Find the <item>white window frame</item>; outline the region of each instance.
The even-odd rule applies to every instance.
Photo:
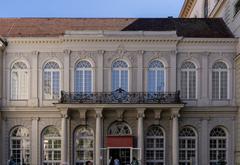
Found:
[[[180,78],[182,79],[182,72],[187,72],[187,96],[186,98],[182,98],[188,100],[193,100],[197,99],[197,89],[198,87],[197,82],[198,74],[196,65],[191,61],[184,61],[186,62],[182,63],[181,68],[181,73]],[[190,92],[189,79],[190,72],[194,72],[193,71],[195,72],[195,78],[196,76],[195,82],[196,86],[195,87],[195,98],[190,98],[189,94],[190,96]],[[187,62],[188,62],[192,63],[195,67],[194,69],[192,68],[182,68],[182,65]],[[182,81],[181,79],[180,82],[180,90],[182,87]]]
[[[27,100],[29,95],[28,93],[29,91],[29,70],[26,63],[22,61],[18,61],[14,63],[11,68],[10,83],[11,81],[11,100]],[[19,77],[23,76],[24,73],[27,73],[26,78],[26,83],[25,81],[26,89],[26,98],[22,98],[19,96],[21,96],[20,94],[22,89],[21,88],[21,83],[22,83],[19,79]],[[18,79],[16,91],[16,97],[18,98],[13,98],[13,77],[12,77],[14,72],[17,73],[18,77]],[[25,66],[26,64],[26,68],[24,69],[15,69],[13,68],[16,63],[24,63]]]
[[[21,148],[18,148],[19,152],[20,150],[20,155],[24,154],[23,153],[23,151],[26,151],[27,149],[22,147],[22,141],[25,140],[29,141],[29,149],[28,147],[29,155],[29,160],[28,164],[25,163],[27,162],[24,162],[26,165],[29,165],[31,164],[31,143],[29,131],[27,128],[20,126],[16,127],[10,132],[10,155],[13,156],[13,151],[14,149],[12,148],[13,142],[11,141],[16,140],[20,140],[21,142]],[[28,130],[28,136],[20,137],[15,137],[12,135],[15,130],[20,128],[23,128],[27,130]],[[22,156],[20,157],[20,161],[21,161],[19,165],[22,165],[23,161],[22,158]]]
[[[125,60],[119,59],[114,61],[113,60],[112,67],[112,74],[114,70],[115,71],[118,71],[119,73],[119,83],[118,81],[119,87],[117,88],[121,88],[121,80],[122,80],[121,76],[123,71],[127,71],[128,77],[127,76],[128,81],[127,79],[128,84],[127,91],[128,92],[130,88],[129,89],[130,82],[129,84],[130,80],[129,77],[130,79],[129,70],[129,65]],[[117,61],[121,61],[127,64],[127,67],[125,68],[117,67],[113,67],[113,65],[115,62],[119,62]],[[111,82],[113,82],[113,77],[111,73]],[[111,90],[114,91],[117,89],[113,89],[113,83],[112,86]]]
[[[162,131],[163,135],[164,136],[148,136],[146,133],[145,142],[145,162],[148,163],[157,163],[159,162],[164,164],[162,165],[165,165],[166,149],[166,139],[165,135],[166,136],[165,132],[161,126],[155,125],[153,125],[148,128],[147,132],[147,134],[149,130],[153,127],[160,127],[158,128]],[[163,151],[163,160],[156,160],[155,153],[157,151]],[[163,139],[163,148],[156,148],[156,144],[156,139]],[[147,160],[147,151],[153,151],[154,153],[153,157],[155,158],[152,160]],[[155,142],[153,145],[154,145],[154,147],[148,148],[147,145],[147,140],[149,139],[153,139]],[[160,149],[162,150],[159,150]]]
[[[221,62],[225,64],[227,68],[226,69],[222,69],[220,68],[216,69],[212,68],[212,99],[215,100],[224,100],[229,99],[229,71],[228,66],[225,62],[221,61],[216,61],[218,62],[214,62],[213,67],[216,63]],[[227,98],[221,98],[221,83],[222,85],[221,77],[221,73],[222,73],[225,72],[227,73],[227,81],[226,79],[227,83],[226,81],[227,85],[227,91],[226,95],[227,93]],[[218,74],[219,82],[218,82],[219,84],[218,89],[219,87],[218,92],[218,98],[213,98],[213,72],[217,72]]]
[[[183,130],[182,129],[186,129],[184,128],[190,129],[194,132],[195,136],[180,136],[179,134],[179,144],[180,144],[180,140],[185,140],[185,146],[187,147],[183,148],[180,148],[180,145],[179,147],[179,154],[181,150],[188,152],[186,151],[196,151],[195,152],[195,156],[196,156],[194,160],[193,160],[196,165],[198,164],[198,136],[195,130],[196,129],[191,128],[193,127],[186,126],[188,127],[184,127],[181,129],[179,133]],[[188,142],[187,144],[187,140],[195,140],[195,146],[194,150],[192,149],[194,148],[189,149],[187,146]],[[180,160],[179,158],[179,163],[185,163],[187,165],[188,163],[192,163],[191,160]],[[180,154],[179,157],[180,159]]]
[[[55,99],[53,97],[53,72],[58,72],[59,74],[59,96],[57,97],[60,97],[61,89],[61,72],[60,67],[58,63],[54,61],[50,61],[46,63],[43,70],[43,94],[44,100],[51,100]],[[51,94],[50,99],[45,98],[44,95],[45,95],[44,91],[45,85],[44,87],[45,83],[44,85],[45,78],[45,74],[46,72],[50,72],[51,76]],[[45,67],[49,62],[53,62],[57,64],[59,68],[57,69],[52,69],[54,68],[49,69],[45,69]],[[56,98],[55,100],[57,100]]]
[[[89,161],[93,162],[95,161],[94,157],[95,153],[94,146],[95,146],[94,141],[95,143],[94,135],[94,131],[90,128],[88,127],[84,129],[88,129],[90,132],[91,130],[92,136],[84,136],[79,138],[78,140],[83,139],[88,139],[92,140],[93,144],[93,148],[84,148],[77,150],[76,141],[77,140],[76,136],[76,132],[83,128],[84,126],[81,127],[78,127],[74,132],[74,164],[79,163],[86,163],[84,162]],[[93,159],[91,160],[77,160],[77,151],[92,151],[93,155]]]
[[[219,140],[225,140],[225,144],[226,142],[225,146],[226,146],[224,150],[225,150],[226,158],[226,160],[225,160],[228,165],[228,135],[227,131],[223,128],[219,126],[218,126],[214,128],[213,128],[210,133],[211,135],[211,132],[215,129],[219,128],[223,130],[224,131],[226,136],[211,136],[210,134],[209,139],[209,163],[214,163],[218,162],[218,158],[217,156],[217,160],[211,160],[210,156],[211,157],[210,153],[211,155],[211,151],[216,151],[218,156],[219,150],[223,150],[223,148],[219,148],[219,146],[218,148]],[[213,149],[213,148],[210,147],[211,144],[210,143],[211,139],[212,141],[213,139],[217,141],[216,144],[217,147]]]
[[[62,137],[60,136],[44,137],[44,132],[48,129],[52,127],[55,129],[57,129],[59,133],[59,135],[61,135],[59,130],[55,127],[54,126],[50,126],[48,127],[43,130],[42,137],[42,164],[52,165],[52,164],[56,165],[60,165],[61,163],[61,153]],[[43,153],[47,151],[50,151],[52,154],[52,158],[54,158],[54,152],[56,151],[60,151],[60,159],[58,160],[44,160],[44,156],[45,154]],[[44,141],[46,140],[52,140],[52,143],[51,143],[54,147],[54,141],[59,140],[60,140],[60,148],[53,148],[53,147],[49,149],[50,148],[45,149],[44,146]]]
[[[90,93],[93,92],[93,83],[94,85],[93,81],[93,77],[94,79],[93,74],[93,67],[91,63],[92,62],[90,62],[87,60],[80,60],[82,61],[78,61],[75,66],[74,73],[74,82],[75,86],[74,84],[74,90],[75,92],[79,92],[80,91],[76,91],[76,85],[78,84],[75,84],[76,82],[76,72],[78,71],[82,71],[83,73],[83,91],[81,92],[85,93],[86,92],[85,89],[85,82],[84,84],[85,80],[85,75],[86,73],[84,72],[89,71],[91,71],[91,89]],[[77,66],[80,62],[84,62],[84,61],[88,62],[91,66],[91,68],[77,67]]]
[[[163,79],[164,84],[163,91],[160,92],[165,92],[166,90],[166,71],[165,66],[163,62],[159,60],[153,60],[148,64],[150,65],[155,61],[160,61],[158,62],[162,63],[163,67],[158,67],[152,68],[148,67],[148,73],[149,75],[149,71],[154,71],[155,81],[155,87],[154,92],[158,92],[157,86],[158,78],[157,80],[158,76],[157,75],[158,71],[163,71],[164,77],[163,75],[164,81]],[[147,77],[148,79],[148,85],[147,87],[149,91],[149,83],[150,85],[149,77]]]

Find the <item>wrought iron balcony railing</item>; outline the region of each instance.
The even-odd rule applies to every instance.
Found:
[[[64,104],[180,104],[182,103],[180,99],[180,93],[179,91],[171,93],[161,92],[127,92],[120,88],[115,91],[111,92],[98,92],[94,93],[78,92],[67,92],[61,91],[61,98],[59,103]]]

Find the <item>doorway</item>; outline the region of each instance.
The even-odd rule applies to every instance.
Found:
[[[109,151],[109,162],[112,158],[113,160],[117,158],[120,161],[121,165],[130,165],[131,161],[131,149],[129,148],[110,148]]]

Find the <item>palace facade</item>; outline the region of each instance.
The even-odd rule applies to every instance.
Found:
[[[119,158],[123,165],[129,165],[134,156],[141,164],[152,165],[186,165],[190,164],[201,165],[213,165],[220,161],[224,161],[230,165],[235,164],[235,156],[237,136],[237,120],[238,109],[236,103],[236,80],[234,60],[237,54],[238,41],[227,27],[222,19],[192,19],[172,18],[140,19],[112,19],[16,18],[1,18],[0,23],[0,62],[0,79],[1,117],[0,156],[1,164],[5,165],[11,156],[18,165],[84,165],[88,160],[97,165],[107,165],[111,159]]]

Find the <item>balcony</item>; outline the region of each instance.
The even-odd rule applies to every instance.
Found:
[[[127,92],[120,88],[112,92],[96,92],[92,93],[80,92],[69,92],[61,91],[61,98],[59,102],[59,104],[183,104],[183,103],[180,98],[180,93],[179,91],[170,93],[166,92]]]

